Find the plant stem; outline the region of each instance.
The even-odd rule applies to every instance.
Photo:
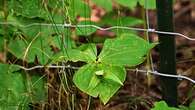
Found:
[[[159,34],[158,33],[159,37],[160,46],[159,44],[160,58],[160,72],[175,75],[176,73],[176,59],[175,52],[176,54],[175,43],[175,37],[171,35]],[[157,12],[158,26],[158,30],[161,31],[165,31],[172,32],[174,31],[173,24],[173,1],[171,0],[157,0],[156,7],[157,5]],[[163,100],[165,100],[169,106],[177,106],[177,79],[170,78],[164,77],[160,77],[160,79],[162,91]]]
[[[145,12],[145,10],[148,10],[143,7],[141,7],[142,19],[145,21],[143,25],[144,29],[148,28],[148,25],[146,16],[147,16]],[[146,59],[146,68],[147,70],[151,70],[152,66],[151,63],[152,63],[150,55],[151,56],[150,52],[149,54],[148,52]],[[148,73],[147,76],[147,84],[149,88],[152,82],[152,75]],[[144,32],[144,39],[149,42],[150,42],[149,39],[149,33],[148,32]]]
[[[6,56],[7,58],[7,40],[8,36],[7,31],[8,31],[7,27],[8,29],[7,25],[4,25],[3,29],[4,27],[4,41],[3,54],[3,58],[4,56],[3,61],[4,62],[6,63],[7,59]],[[7,22],[8,13],[7,6],[7,0],[4,0],[3,2],[3,6],[4,18],[4,22]]]

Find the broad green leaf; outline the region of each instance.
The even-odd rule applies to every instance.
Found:
[[[32,43],[32,45],[29,50],[27,54],[27,56],[29,59],[37,57],[39,62],[41,63],[39,64],[45,65],[51,57],[53,54],[53,53],[49,45],[49,39],[43,38],[40,37],[39,39],[35,40],[36,41]],[[29,44],[28,45],[29,47]]]
[[[28,88],[31,88],[32,92],[32,94],[31,98],[34,103],[41,103],[45,101],[46,101],[47,93],[46,85],[47,81],[46,83],[46,78],[43,76],[37,75],[33,75],[29,77],[31,78],[26,81],[29,81],[31,83],[31,87]]]
[[[24,100],[27,99],[27,93],[25,85],[26,84],[22,83],[26,81],[24,80],[22,74],[17,72],[11,73],[2,73],[1,71],[0,75],[1,75],[0,81],[1,79],[0,86],[1,86],[0,91],[1,92],[0,103],[1,104],[0,109],[2,109],[4,108],[5,110],[10,109],[23,108],[23,109],[27,107],[27,102]],[[21,106],[24,104],[24,107]],[[2,83],[3,82],[5,83]]]
[[[97,97],[98,95],[98,91],[89,91],[87,91],[91,89],[91,88],[88,87],[91,87],[91,83],[97,83],[100,81],[96,80],[95,81],[97,82],[93,82],[90,80],[94,80],[94,77],[98,77],[93,73],[96,71],[96,65],[94,64],[88,64],[86,65],[85,65],[82,67],[74,74],[73,81],[78,88],[84,92],[94,97]],[[92,90],[95,88],[93,87],[92,87]]]
[[[179,105],[179,110],[191,110],[189,108],[183,105]]]
[[[107,76],[106,74],[104,78],[109,79],[116,82],[117,83],[121,84],[122,86],[123,84],[123,82],[116,76],[114,75],[116,74],[107,74]]]
[[[136,26],[136,25],[140,25],[143,24],[145,22],[142,20],[134,17],[120,17],[120,18],[116,19],[115,20],[118,20],[118,24],[119,26]],[[117,21],[115,23],[117,23]],[[114,19],[113,20],[114,20]],[[114,21],[113,21],[114,22]],[[117,25],[117,24],[116,25]]]
[[[101,7],[104,8],[107,12],[112,11],[112,0],[92,0],[96,5]]]
[[[64,2],[66,1],[60,0],[48,0],[48,6],[55,9],[56,8],[63,8],[63,6],[65,3]]]
[[[34,62],[35,58],[36,57],[37,57],[39,62],[44,65],[45,64],[47,63],[50,58],[50,57],[52,54],[51,48],[50,48],[48,43],[45,42],[49,40],[47,40],[40,38],[31,43],[28,43],[22,40],[14,40],[10,41],[9,46],[8,44],[9,50],[10,52],[18,58],[26,61],[30,63],[30,62]]]
[[[131,9],[134,9],[137,5],[137,0],[115,0],[115,2],[116,2],[123,6],[127,7]]]
[[[145,22],[144,21],[138,18],[133,17],[121,16],[119,17],[114,14],[116,13],[111,13],[113,12],[106,14],[102,19],[99,24],[102,26],[108,25],[111,26],[136,26],[141,25]],[[126,29],[113,29],[112,32],[113,32],[118,36],[124,33],[129,33],[133,34],[131,33],[136,33],[135,31]]]
[[[21,1],[16,0],[12,0],[9,5],[10,9],[13,9],[13,13],[14,11],[17,15],[21,15],[28,18],[32,18],[39,17],[45,19],[43,18],[48,17],[44,15],[47,15],[45,11],[44,10],[44,6],[43,8],[42,1],[40,0],[21,0],[23,1],[19,0]]]
[[[86,44],[84,44],[77,48],[80,50],[84,53],[86,54],[86,57],[87,55],[91,57],[91,59],[95,60],[97,57],[97,51],[96,44],[90,43]]]
[[[180,110],[178,108],[170,107],[167,105],[165,101],[159,101],[161,102],[157,102],[154,104],[154,108],[150,109],[153,110]]]
[[[21,69],[16,65],[14,65],[4,64],[0,63],[0,70],[3,70],[0,72],[4,72],[8,73],[11,72],[9,73],[15,72]]]
[[[19,32],[23,35],[21,36],[25,36],[25,39],[28,41],[32,40],[39,32],[43,37],[51,37],[53,35],[70,36],[71,33],[69,28],[65,28],[62,26],[56,26],[55,22],[56,23],[63,23],[62,17],[61,19],[57,14],[53,16],[55,21],[54,23],[52,22],[53,25],[44,25],[44,23],[48,23],[48,21],[44,21],[43,19],[33,18],[28,18],[21,16],[17,16],[9,15],[7,19],[8,22],[13,22],[13,24],[11,24],[9,28],[12,26],[13,30],[17,32],[17,33]]]
[[[18,58],[22,59],[23,56],[26,48],[25,47],[27,46],[24,41],[20,40],[12,40],[14,41],[10,41],[9,46],[8,44],[9,52],[10,52],[15,56]]]
[[[0,3],[0,10],[3,10],[4,2],[5,1],[1,0]]]
[[[87,64],[82,67],[74,74],[73,81],[78,88],[82,91],[94,97],[100,96],[99,97],[100,99],[105,105],[109,100],[118,90],[121,86],[122,84],[125,80],[126,76],[126,72],[124,68],[120,67],[106,65],[102,64],[97,64],[93,63],[91,64]],[[100,75],[96,73],[100,71],[104,73]]]
[[[97,56],[97,52],[96,45],[94,44],[85,44],[81,46],[77,49],[67,49],[63,52],[60,52],[53,56],[52,60],[53,60],[52,62],[70,61],[77,62],[77,61],[90,62],[95,62],[97,57],[95,56]]]
[[[64,36],[68,34],[69,33],[64,33],[68,31],[67,29],[66,31],[66,28],[51,26],[45,27],[47,26],[38,26],[34,25],[33,27],[33,22],[31,27],[29,27],[19,28],[23,31],[21,32],[25,35],[24,36],[28,37],[26,38],[29,42],[30,41],[39,34],[43,37],[47,37],[47,38],[51,39],[52,34],[56,34]]]
[[[111,31],[115,32],[116,36],[120,36],[124,34],[124,33],[129,35],[130,36],[137,36],[138,34],[138,32],[131,30],[118,29],[114,29]]]
[[[64,51],[66,47],[67,48],[75,48],[76,46],[76,42],[72,40],[70,34],[71,34],[70,30],[66,30],[64,31],[68,33],[66,35],[62,35],[65,37],[63,37],[60,35],[52,36],[52,39],[50,44],[54,47],[55,47],[61,50],[62,51]]]
[[[98,93],[97,95],[98,91],[95,91],[94,90],[100,82],[100,80],[97,75],[93,75],[88,85],[88,88],[86,90],[90,92],[88,93],[93,93],[91,95],[95,97],[97,97]],[[95,92],[92,92],[90,91],[94,91]]]
[[[111,81],[109,80],[102,80],[101,83],[97,88],[98,91],[99,89],[99,97],[101,101],[105,104],[109,101],[109,100],[114,94],[118,89],[118,87],[116,90],[116,86],[117,87],[119,86],[117,85]]]
[[[104,77],[99,84],[96,89],[97,90],[99,90],[99,96],[101,100],[105,105],[109,100],[118,90],[121,86],[125,80],[126,76],[126,72],[124,68],[111,66],[105,65],[103,65],[103,70],[105,71],[105,75]]]
[[[33,18],[41,20],[55,21],[53,22],[58,23],[63,23],[64,19],[64,12],[58,10],[62,10],[65,6],[66,3],[63,3],[66,1],[60,0],[49,0],[44,2],[44,4],[42,0],[25,0],[21,1],[17,0],[11,0],[7,3],[8,5],[9,11],[10,11],[15,14],[13,15],[19,16],[17,15],[27,18]],[[47,7],[48,9],[45,8]]]
[[[16,31],[17,32],[18,31],[17,28],[12,25],[6,25],[6,29],[5,27],[4,29],[5,25],[0,25],[0,38],[2,35],[3,38],[9,40],[10,38],[14,38],[12,37],[17,35]],[[3,13],[0,12],[0,22],[5,22],[4,19],[4,15],[1,15]],[[8,19],[10,18],[8,15],[7,22],[12,22]],[[17,22],[12,23],[15,24],[16,23],[17,25]],[[0,41],[3,42],[3,40]]]
[[[55,12],[55,10],[51,13],[53,14],[48,15],[49,17],[48,16],[46,20],[51,22],[50,23],[54,24],[53,27],[54,29],[58,28],[58,29],[61,28],[60,30],[63,29],[67,29],[62,26],[60,27],[56,27],[55,24],[63,24],[65,22],[64,13],[62,12],[57,12],[59,13]],[[62,0],[60,0],[60,1],[61,1]],[[59,10],[60,10],[60,9],[59,8]],[[51,25],[51,27],[52,27],[52,26]],[[54,28],[54,27],[55,27],[56,28]]]
[[[0,35],[3,35],[3,31],[4,33],[3,29],[3,25],[0,25]],[[0,21],[3,22],[3,17],[1,20],[1,14],[0,16]]]
[[[82,28],[84,27],[76,27],[76,34],[79,35],[84,36],[88,36],[95,32],[96,32],[97,29],[96,28],[88,27]],[[81,21],[83,22],[79,22],[78,25],[95,25],[95,23],[90,21]]]
[[[189,104],[189,108],[188,106],[180,105],[179,106],[179,110],[195,110],[195,101],[194,100]]]
[[[144,8],[151,9],[156,9],[156,0],[146,0],[148,1],[144,0],[138,0],[139,4],[143,6]],[[145,2],[146,2],[146,3],[145,4]]]
[[[117,38],[113,39],[107,39],[104,44],[104,46],[99,56],[98,57],[98,62],[99,62],[110,65],[121,66],[129,66],[129,67],[138,65],[142,63],[145,59],[145,57],[151,48],[152,48],[157,44],[151,44],[146,41],[143,39],[134,35],[124,34],[123,35]]]
[[[43,90],[43,84],[39,82],[43,82],[43,77],[41,80],[38,76],[36,77],[32,76],[32,81],[34,84],[32,87],[27,84],[28,80],[26,77],[24,77],[25,74],[19,72],[20,68],[17,66],[16,65],[0,64],[0,94],[1,92],[0,101],[0,109],[4,110],[27,109],[30,102],[38,102],[42,101],[46,98],[45,95],[45,90]],[[27,88],[31,88],[32,89],[27,89]],[[27,91],[30,90],[32,91]]]
[[[70,7],[67,6],[69,10],[69,13],[67,14],[69,14],[71,19],[72,19],[74,22],[77,16],[78,16],[86,18],[89,18],[91,14],[91,10],[88,4],[86,3],[82,0],[70,0]]]
[[[92,62],[96,60],[89,58],[91,57],[87,55],[83,52],[76,49],[66,49],[66,51],[64,52],[60,52],[54,55],[52,59],[53,61],[52,60],[53,64],[55,62],[70,61],[76,62],[80,61],[87,62]]]
[[[23,76],[19,73],[15,71],[17,71],[20,69],[17,66],[13,65],[4,64],[0,64],[0,94],[1,92],[0,100],[0,109],[17,109],[15,108],[20,107],[23,101],[26,96],[25,95],[26,90],[25,86],[23,82],[24,81]]]
[[[195,110],[195,100],[194,100],[190,103],[189,110]]]
[[[116,13],[109,13],[105,15],[100,22],[101,25],[105,25],[116,26],[133,26],[140,25],[144,23],[143,20],[133,17],[121,16],[119,17],[114,14]]]
[[[30,63],[34,62],[35,58],[36,57],[37,57],[40,64],[45,64],[47,63],[49,58],[53,55],[53,53],[51,49],[51,45],[54,47],[58,47],[62,52],[65,46],[66,47],[71,47],[72,45],[72,41],[70,38],[70,29],[62,27],[48,26],[41,26],[43,25],[38,26],[40,22],[46,22],[42,19],[36,18],[28,18],[21,16],[13,16],[9,15],[7,20],[9,21],[7,22],[14,22],[11,26],[15,28],[13,30],[17,32],[15,33],[19,33],[18,36],[24,36],[23,40],[18,40],[18,38],[14,39],[9,42],[9,51],[15,56],[20,59],[23,59],[25,54],[26,54],[26,58],[24,60]],[[52,39],[54,39],[58,39],[58,42],[54,42],[57,41]],[[28,46],[30,47],[28,50],[29,51],[26,51]],[[30,42],[33,41],[31,45],[29,46]],[[56,35],[55,37],[51,37],[52,35]],[[35,40],[34,42],[33,40],[34,38]]]
[[[144,21],[138,18],[133,17],[121,16],[120,17],[115,15],[115,13],[111,12],[107,14],[106,14],[99,23],[99,25],[104,26],[106,25],[107,27],[107,25],[112,26],[132,26],[130,27],[135,26],[141,25],[145,22]],[[136,35],[136,32],[132,30],[126,29],[113,29],[112,32],[113,32],[118,36],[124,33],[129,33],[133,34],[134,32]]]
[[[2,52],[4,48],[4,39],[0,34],[0,52]]]

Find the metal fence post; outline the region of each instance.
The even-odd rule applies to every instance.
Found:
[[[171,35],[162,34],[158,34],[159,38],[159,42],[160,60],[160,66],[159,70],[160,72],[175,75],[176,73],[176,57],[175,52],[176,54],[175,43],[175,36]],[[173,32],[174,31],[173,24],[173,0],[156,0],[157,11],[158,29],[158,30],[163,31]],[[165,100],[169,106],[177,106],[177,79],[173,78],[164,77],[160,77],[160,79],[162,91],[163,100]]]

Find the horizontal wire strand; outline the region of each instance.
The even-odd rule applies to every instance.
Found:
[[[122,29],[131,30],[143,32],[155,33],[160,34],[164,34],[171,35],[180,36],[191,41],[195,41],[195,38],[192,38],[180,33],[174,32],[159,31],[151,28],[151,29],[136,28],[132,27],[122,26],[114,26],[106,28],[103,28],[99,26],[95,25],[76,25],[68,24],[64,23],[66,24],[55,24],[56,25],[55,26],[60,27],[73,28],[89,28],[89,27],[98,29],[99,30],[106,31],[116,29]],[[31,23],[33,24],[23,25],[18,25],[19,27],[28,28],[28,27],[37,26],[53,26],[55,25],[54,24],[44,23]],[[10,22],[0,22],[0,25],[17,25],[17,24],[18,23]]]
[[[20,69],[22,69],[26,71],[30,71],[36,69],[46,68],[50,68],[54,69],[61,68],[74,69],[79,69],[79,67],[73,67],[69,65],[65,66],[61,66],[53,65],[45,66],[39,65],[28,68],[27,68],[23,66],[17,65]]]
[[[141,70],[137,68],[135,69],[128,69],[126,70],[134,71],[147,74],[148,73],[150,73],[154,75],[160,76],[173,78],[177,78],[179,80],[184,79],[189,81],[193,83],[194,84],[195,84],[195,80],[192,79],[186,76],[180,75],[181,74],[177,75],[173,75],[162,73],[155,71],[145,70]],[[25,70],[26,71],[30,71],[36,69],[47,68],[51,68],[55,69],[60,68],[75,69],[77,70],[80,68],[78,67],[74,67],[69,65],[65,66],[58,66],[54,65],[44,66],[40,65],[28,68],[21,66],[18,65],[19,68]]]

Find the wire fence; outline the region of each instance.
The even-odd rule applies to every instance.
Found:
[[[18,25],[18,27],[29,28],[27,27],[38,26],[52,26],[56,25],[54,26],[59,27],[65,28],[63,27],[70,28],[95,28],[99,30],[106,31],[112,30],[115,29],[134,30],[132,31],[146,32],[159,34],[163,34],[170,35],[179,36],[191,41],[195,41],[195,38],[190,37],[185,35],[181,33],[174,32],[170,32],[157,30],[153,28],[146,29],[142,28],[138,28],[125,26],[115,26],[104,28],[101,27],[96,25],[90,25],[92,24],[86,25],[79,25],[65,24],[67,23],[63,24],[59,24],[45,23],[30,23],[32,24],[24,25]],[[0,25],[17,25],[17,23],[11,22],[0,22]]]
[[[136,31],[152,33],[161,34],[173,35],[182,37],[191,41],[195,41],[195,38],[192,38],[180,33],[173,32],[159,31],[158,31],[154,29],[150,29],[138,28],[123,26],[115,26],[104,28],[100,27],[96,25],[80,25],[64,24],[55,24],[56,25],[54,26],[65,28],[63,27],[70,28],[90,28],[88,27],[99,29],[97,30],[107,31],[115,29],[123,29]],[[163,73],[160,73],[152,69],[154,71],[142,70],[136,69],[132,70],[132,69],[130,70],[135,71],[143,73],[149,73],[160,76],[175,78],[180,79],[184,79],[189,81],[195,84],[195,80],[192,79],[188,77],[180,75],[171,75]],[[48,66],[44,66],[38,65],[40,66],[36,66],[29,68],[24,67],[22,66],[18,66],[22,69],[28,71],[40,68],[63,68],[80,69],[77,67],[73,67],[69,65],[67,66],[51,66],[53,65]],[[28,27],[37,26],[53,26],[54,24],[42,23],[31,23],[33,24],[23,25],[19,25],[19,27],[28,28]],[[1,25],[16,25],[16,23],[12,22],[0,22]]]
[[[189,37],[183,34],[175,32],[172,32],[162,31],[150,28],[149,29],[139,28],[132,27],[122,26],[115,26],[104,28],[101,27],[96,25],[76,25],[68,24],[64,23],[66,24],[55,24],[56,27],[60,27],[65,28],[63,27],[70,28],[95,28],[99,30],[106,31],[112,30],[115,29],[133,30],[134,31],[147,32],[151,33],[162,34],[173,35],[182,37],[191,41],[195,41],[195,38]],[[54,24],[50,23],[52,24],[46,23],[31,23],[33,24],[23,25],[18,25],[19,27],[28,28],[28,27],[37,26],[54,26]],[[17,25],[17,24],[18,23],[10,22],[0,22],[1,25]]]
[[[108,27],[104,28],[99,26],[90,24],[80,25],[69,24],[65,23],[63,24],[45,23],[33,23],[25,25],[18,25],[17,23],[13,22],[0,22],[0,25],[13,25],[24,28],[28,28],[34,26],[51,26],[66,28],[94,28],[98,30],[107,31],[115,29],[131,30],[135,31],[144,32],[150,33],[163,34],[170,35],[179,36],[191,41],[195,41],[195,38],[190,37],[185,35],[181,33],[173,32],[169,32],[153,29],[155,28],[150,28],[149,17],[149,13],[148,9],[145,10],[146,18],[146,20],[147,28],[140,28],[124,26],[116,26]],[[153,71],[148,70],[144,70],[140,69],[136,68],[138,69],[128,69],[126,70],[135,71],[141,73],[147,74],[150,73],[154,75],[160,76],[173,78],[177,78],[179,80],[187,80],[194,84],[195,84],[195,80],[192,79],[186,76],[180,75],[181,74],[176,75],[172,75],[158,72],[153,69],[152,70]],[[27,68],[23,66],[18,66],[22,69],[26,71],[30,71],[35,69],[46,68],[65,68],[76,69],[76,70],[80,68],[78,67],[74,67],[70,65],[65,66],[61,65],[52,65],[46,66],[39,65],[35,66],[32,67],[28,68]],[[146,8],[147,8],[147,0],[145,0],[145,2]],[[153,64],[152,67],[153,68]]]
[[[174,78],[178,78],[176,79],[180,80],[184,79],[189,81],[193,83],[194,84],[195,84],[195,80],[192,79],[186,76],[180,75],[181,74],[176,75],[172,75],[158,72],[157,71],[143,70],[137,68],[135,69],[127,69],[125,70],[133,71],[137,72],[138,74],[138,72],[148,74],[146,73],[150,73],[154,75],[160,76]],[[37,69],[45,68],[49,68],[53,69],[51,68],[55,69],[62,68],[73,69],[77,70],[80,68],[78,67],[74,67],[70,65],[63,66],[59,65],[60,66],[56,65],[51,65],[47,66],[37,65],[39,66],[35,66],[28,68],[27,68],[23,66],[17,66],[20,68],[26,71],[29,71]]]

